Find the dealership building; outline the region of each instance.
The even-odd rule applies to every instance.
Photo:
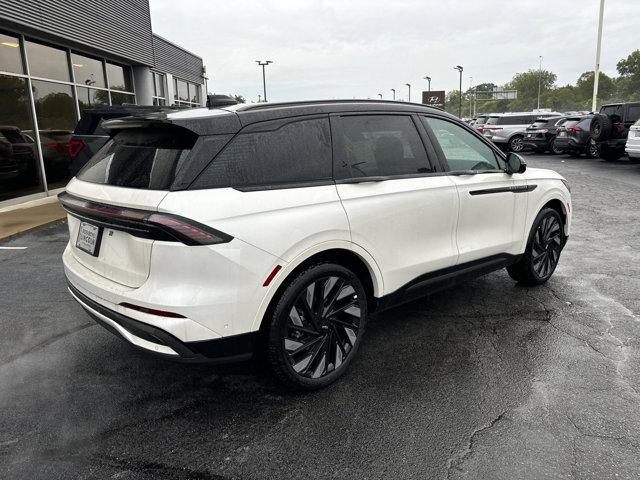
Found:
[[[201,58],[152,32],[149,0],[111,0],[107,2],[88,2],[80,0],[0,0],[0,207],[57,194],[69,180],[69,157],[67,145],[75,126],[84,110],[111,105],[129,104],[198,106],[204,104],[206,96],[205,69]]]

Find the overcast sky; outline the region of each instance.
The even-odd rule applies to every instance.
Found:
[[[573,83],[581,73],[594,68],[599,0],[354,0],[237,0],[231,1],[151,0],[151,16],[155,32],[203,57],[209,77],[209,90],[216,93],[243,95],[249,101],[255,101],[262,92],[261,71],[254,60],[274,60],[267,68],[267,93],[269,101],[336,98],[377,98],[378,92],[390,99],[392,87],[397,90],[397,98],[407,98],[406,82],[412,84],[412,100],[419,101],[419,92],[426,88],[425,75],[432,76],[432,90],[458,88],[458,72],[452,69],[455,64],[464,66],[463,89],[468,89],[472,75],[474,84],[491,81],[500,84],[509,81],[515,73],[538,68],[538,56],[543,55],[543,67],[557,73],[559,84]],[[616,76],[615,63],[640,46],[640,0],[606,0],[601,65],[605,73]]]

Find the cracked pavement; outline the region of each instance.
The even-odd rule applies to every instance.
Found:
[[[0,310],[0,478],[235,479],[306,478],[426,479],[628,479],[640,477],[640,218],[640,164],[529,155],[528,165],[555,168],[572,183],[574,211],[573,231],[555,274],[547,285],[528,289],[515,285],[503,270],[387,312],[372,320],[359,354],[347,376],[333,386],[313,394],[294,394],[281,390],[254,364],[220,367],[180,365],[145,356],[93,323],[66,291],[60,258],[67,236],[65,224],[44,228],[2,244],[8,246],[28,246],[27,250],[0,250],[1,287]]]

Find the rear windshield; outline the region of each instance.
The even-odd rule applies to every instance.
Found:
[[[487,117],[478,117],[475,122],[474,125],[481,125],[486,123]]]
[[[567,119],[563,124],[562,126],[567,129],[572,127],[576,125],[580,122],[580,119]]]
[[[499,120],[500,120],[500,117],[489,117],[486,122],[486,125],[497,125]]]
[[[184,129],[151,129],[141,128],[124,130],[118,133],[102,147],[77,175],[78,179],[93,183],[133,188],[156,190],[168,189],[175,177],[176,173],[187,159],[193,146],[197,139],[197,135]]]

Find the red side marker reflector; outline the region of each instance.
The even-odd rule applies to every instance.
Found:
[[[281,269],[281,265],[276,265],[274,269],[272,271],[268,276],[263,284],[264,287],[268,286],[276,275]]]
[[[148,308],[131,304],[126,302],[119,304],[120,306],[138,311],[149,314],[159,316],[173,318],[187,318],[182,315],[177,313]]]

